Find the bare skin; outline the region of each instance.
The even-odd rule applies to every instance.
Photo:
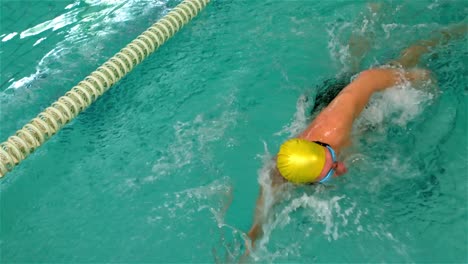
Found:
[[[365,107],[374,93],[381,91],[394,86],[404,81],[415,82],[426,80],[430,78],[430,72],[426,70],[416,69],[410,69],[416,66],[422,56],[436,46],[447,43],[451,37],[460,37],[467,33],[467,25],[457,25],[445,31],[439,36],[425,41],[421,41],[410,47],[404,50],[399,58],[391,62],[392,65],[397,65],[401,68],[373,69],[366,70],[360,73],[358,77],[341,91],[338,95],[326,108],[322,110],[302,133],[297,137],[311,141],[318,141],[327,143],[339,154],[343,148],[345,148],[351,144],[350,136],[354,122]],[[264,199],[264,190],[260,187],[260,193],[257,203],[253,225],[248,233],[253,248],[256,240],[263,234],[262,225],[268,212],[273,205],[266,206]],[[348,171],[342,162],[333,162],[329,151],[325,147],[326,155],[326,162],[318,179],[318,181],[324,177],[332,167],[335,169],[335,177],[342,175]],[[275,166],[270,172],[272,181],[271,185],[274,199],[278,199],[278,193],[282,184],[287,181],[281,176]]]
[[[368,102],[373,93],[377,92],[396,85],[402,81],[401,70],[395,69],[371,69],[363,72],[350,84],[342,90],[338,96],[328,105],[298,137],[304,139],[311,141],[318,141],[325,142],[331,146],[338,153],[345,147],[350,145],[350,135],[354,120],[358,117]],[[415,79],[410,72],[403,72],[405,79]]]
[[[373,93],[384,89],[393,86],[400,81],[400,71],[395,69],[371,69],[363,72],[334,99],[313,121],[298,137],[306,140],[326,142],[338,153],[345,147],[350,144],[350,135],[353,122],[359,115],[364,108]],[[263,217],[265,208],[263,208],[264,200],[263,190],[261,188],[259,198],[257,202],[254,224],[248,234],[253,243],[258,237],[262,235],[262,229]],[[336,170],[336,177],[346,173],[346,168],[342,162],[338,162],[333,164],[330,152],[326,148],[326,163],[318,179],[323,178],[333,166]],[[286,182],[275,168],[272,172],[272,184],[274,193],[280,184]],[[408,72],[406,78],[411,79],[415,79]]]

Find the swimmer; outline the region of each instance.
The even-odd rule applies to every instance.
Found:
[[[317,184],[330,181],[334,177],[339,177],[347,172],[346,166],[338,157],[342,150],[351,145],[350,135],[354,122],[366,106],[373,94],[394,86],[403,82],[410,82],[415,83],[429,80],[431,76],[430,72],[426,70],[415,68],[423,55],[438,45],[444,45],[452,38],[464,37],[468,29],[467,25],[455,25],[439,33],[436,37],[416,43],[403,51],[399,58],[389,63],[392,67],[384,68],[374,68],[363,71],[350,83],[343,88],[315,117],[305,130],[296,137],[288,140],[283,143],[274,159],[276,165],[270,169],[271,187],[273,199],[278,199],[280,187],[287,182],[295,184]],[[276,201],[266,204],[264,194],[265,190],[260,187],[260,194],[257,202],[253,225],[248,234],[253,249],[256,240],[263,234],[262,225],[268,216],[268,212]],[[360,42],[355,38],[351,44]]]

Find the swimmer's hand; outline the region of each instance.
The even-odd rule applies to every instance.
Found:
[[[254,224],[250,230],[249,229],[248,235],[250,239],[251,247],[253,248],[255,247],[255,243],[257,239],[263,235],[263,232],[261,223],[258,222]]]
[[[427,91],[435,95],[437,95],[439,89],[437,84],[437,80],[430,70],[426,70],[428,69],[412,68],[414,69],[407,70],[405,73],[405,79],[411,83],[414,88]]]
[[[339,177],[347,173],[348,171],[348,170],[344,163],[342,162],[338,162],[335,168],[335,177]]]
[[[410,82],[415,83],[432,81],[433,79],[433,77],[432,72],[426,69],[416,68],[412,68],[414,69],[407,70],[405,73],[405,79],[406,79]]]

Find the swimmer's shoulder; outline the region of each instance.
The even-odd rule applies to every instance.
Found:
[[[323,115],[341,116],[344,119],[348,119],[351,117],[352,119],[346,121],[353,121],[361,112],[368,102],[373,93],[381,90],[386,87],[391,83],[393,83],[393,72],[383,69],[370,69],[362,72],[348,85],[343,89],[323,112]]]

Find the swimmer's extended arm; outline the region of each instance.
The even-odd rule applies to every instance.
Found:
[[[263,217],[264,201],[263,189],[264,188],[260,187],[259,196],[256,203],[254,219],[253,224],[251,228],[248,233],[248,237],[249,236],[251,240],[252,246],[253,248],[255,245],[255,241],[260,237],[263,235],[263,230],[262,226],[264,221]]]
[[[321,112],[317,116],[314,120],[299,137],[308,140],[317,140],[329,143],[337,152],[344,147],[350,144],[350,135],[354,121],[360,114],[367,104],[374,93],[396,85],[403,80],[412,81],[418,80],[424,78],[428,78],[429,74],[425,70],[411,71],[406,71],[399,69],[392,69],[372,69],[364,71],[339,93],[337,97]]]
[[[355,80],[346,87],[343,90],[332,102],[329,106],[333,107],[338,104],[345,107],[353,119],[351,122],[356,118],[357,118],[367,104],[373,93],[380,91],[393,86],[399,82],[403,78],[401,71],[393,69],[371,69],[362,72]]]
[[[254,219],[252,226],[249,231],[247,235],[251,238],[252,249],[255,245],[256,240],[260,238],[263,234],[263,225],[265,221],[269,211],[279,199],[279,191],[285,182],[284,177],[283,179],[276,168],[276,165],[269,170],[269,176],[272,181],[266,185],[268,186],[260,186],[259,195],[256,203]],[[265,194],[265,193],[264,187],[269,189]],[[265,200],[265,195],[268,197],[267,202]]]
[[[394,69],[390,68],[388,69],[372,69],[364,71],[351,83],[346,87],[343,90],[335,99],[341,104],[352,104],[349,108],[353,115],[353,119],[357,118],[369,101],[371,96],[375,93],[394,86],[404,81],[415,82],[430,79],[430,72],[422,69],[417,69],[406,71],[399,69]]]

